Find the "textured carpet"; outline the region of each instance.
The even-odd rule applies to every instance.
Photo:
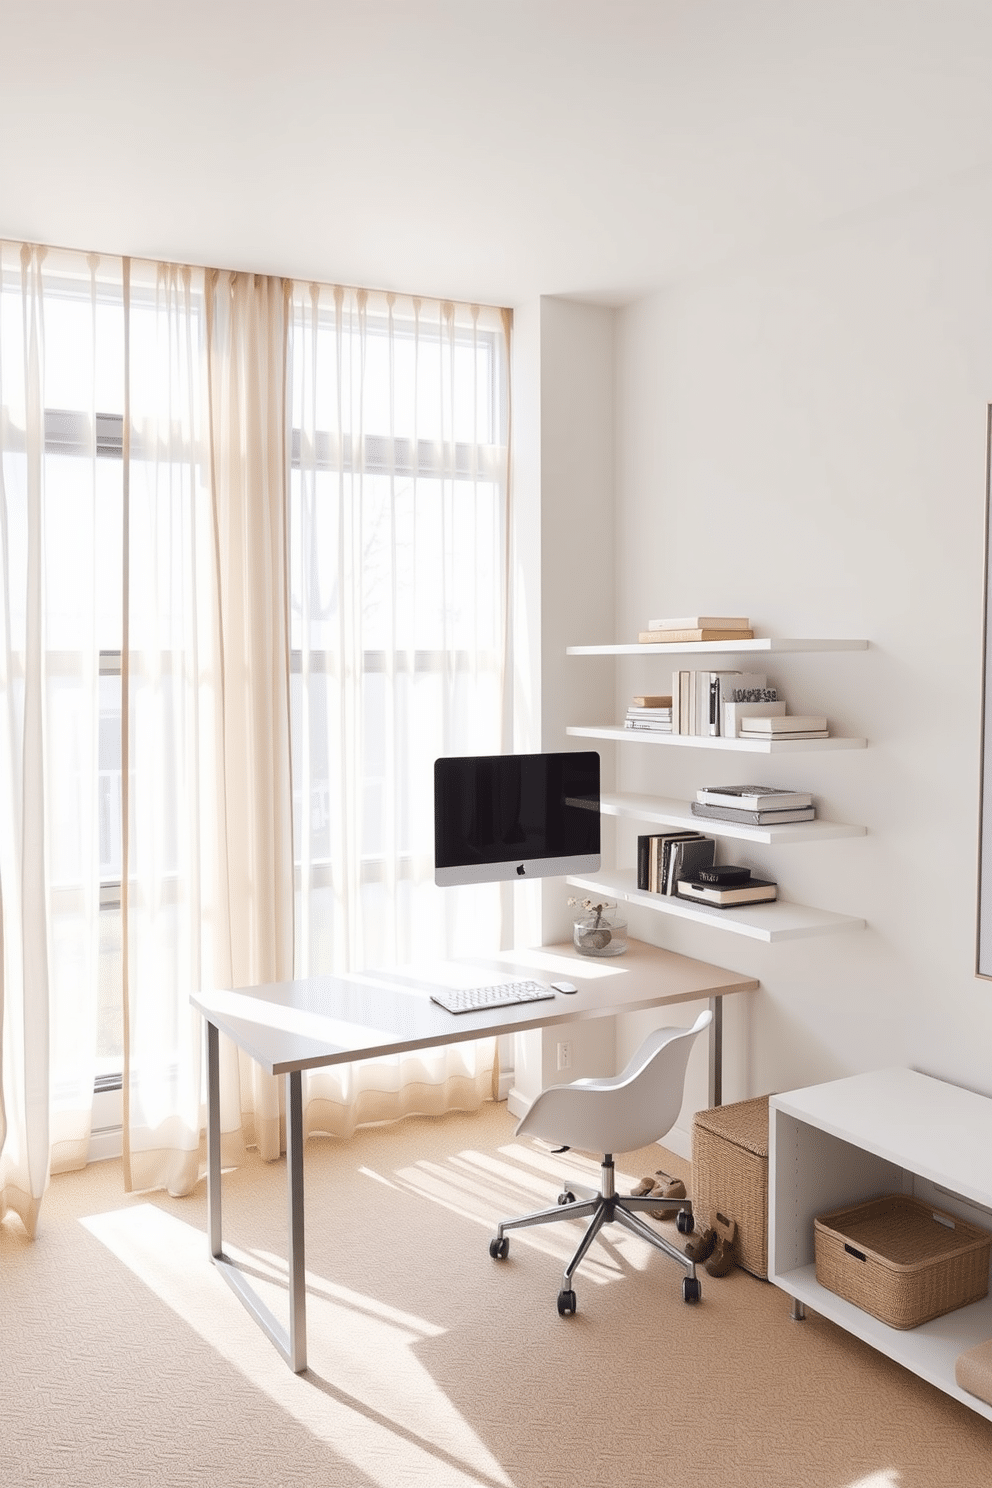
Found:
[[[739,1271],[719,1281],[700,1271],[704,1298],[695,1308],[680,1301],[681,1269],[614,1225],[598,1240],[577,1277],[578,1315],[560,1320],[554,1300],[578,1224],[513,1233],[507,1262],[492,1262],[487,1247],[495,1220],[553,1201],[563,1176],[580,1182],[596,1173],[592,1161],[516,1142],[504,1105],[488,1105],[480,1113],[361,1131],[352,1141],[313,1140],[306,1149],[309,1370],[294,1377],[207,1259],[205,1185],[188,1199],[123,1194],[119,1163],[103,1163],[53,1181],[34,1243],[13,1220],[0,1224],[0,1480],[9,1485],[290,1485],[395,1488],[589,1488],[610,1483],[778,1488],[926,1488],[945,1482],[992,1484],[992,1425],[813,1314],[796,1324],[780,1291]],[[225,1245],[251,1268],[274,1308],[285,1316],[285,1169],[254,1161],[224,1177]],[[619,1160],[618,1187],[661,1165],[688,1178],[687,1165],[654,1148]]]

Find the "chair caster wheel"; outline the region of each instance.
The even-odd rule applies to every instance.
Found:
[[[695,1278],[685,1277],[682,1283],[682,1293],[684,1302],[689,1303],[695,1303],[699,1301],[701,1296],[701,1288],[699,1280]]]
[[[489,1250],[490,1256],[495,1259],[505,1259],[508,1253],[508,1239],[504,1237],[502,1238],[495,1238],[490,1241]]]
[[[557,1202],[559,1206],[562,1206],[576,1202],[576,1195],[568,1189],[558,1195]]]
[[[677,1216],[676,1222],[678,1232],[684,1234],[689,1234],[693,1232],[694,1228],[694,1217],[692,1211],[680,1210]]]
[[[557,1309],[560,1316],[574,1315],[576,1311],[576,1298],[573,1290],[563,1290],[558,1294],[557,1301]]]

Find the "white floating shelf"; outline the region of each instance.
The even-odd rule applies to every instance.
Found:
[[[715,655],[749,653],[829,652],[863,650],[868,648],[868,640],[852,639],[784,639],[766,637],[740,641],[665,643],[630,643],[570,646],[566,648],[566,655],[623,655],[696,654]]]
[[[772,754],[861,749],[866,747],[866,739],[835,737],[802,740],[712,737],[697,735],[682,735],[631,729],[616,725],[576,725],[566,727],[566,733],[572,736],[637,742],[668,747],[687,747],[749,753]]]
[[[810,937],[865,928],[863,919],[816,909],[783,900],[731,909],[712,908],[668,895],[653,894],[636,888],[636,877],[632,870],[614,870],[592,875],[569,875],[567,882],[592,893],[648,908],[661,913],[709,925],[713,928],[767,942]]]
[[[603,795],[599,806],[604,815],[635,819],[648,823],[670,824],[697,830],[714,837],[770,845],[778,845],[862,836],[867,832],[863,826],[842,824],[820,819],[774,826],[756,826],[693,815],[689,802],[677,799],[632,795]]]

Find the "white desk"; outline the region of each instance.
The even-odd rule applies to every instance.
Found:
[[[894,1329],[820,1285],[816,1280],[813,1217],[890,1192],[912,1193],[940,1209],[992,1229],[992,1099],[907,1069],[894,1068],[853,1076],[771,1097],[769,1116],[769,1279],[793,1298],[793,1317],[801,1318],[807,1305],[991,1420],[992,1406],[956,1386],[954,1361],[962,1351],[992,1337],[992,1295],[909,1330]]]
[[[356,974],[343,978],[312,978],[234,990],[194,993],[190,999],[207,1020],[208,1124],[208,1225],[211,1254],[224,1276],[296,1373],[306,1368],[302,1106],[302,1070],[671,1004],[708,1000],[714,1014],[710,1042],[710,1100],[721,1101],[722,997],[757,988],[757,980],[636,941],[621,958],[579,957],[570,943],[482,958]],[[218,1032],[227,1034],[269,1073],[286,1075],[287,1175],[289,1201],[289,1328],[282,1327],[222,1248]],[[438,987],[479,985],[498,979],[571,980],[578,988],[577,994],[470,1014],[452,1015],[429,1000]]]

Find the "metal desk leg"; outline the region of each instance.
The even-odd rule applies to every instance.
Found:
[[[713,1015],[713,1020],[710,1026],[708,1045],[708,1095],[710,1108],[722,1105],[723,1048],[723,1005],[722,994],[709,998],[709,1008]]]
[[[306,1292],[304,1242],[304,1194],[302,1096],[302,1073],[298,1070],[286,1075],[287,1149],[290,1319],[289,1328],[289,1361],[294,1372],[302,1372],[306,1367]]]
[[[207,1021],[207,1174],[208,1230],[211,1255],[215,1260],[222,1255],[220,1101],[219,1096],[219,1036],[217,1027]]]
[[[304,1241],[302,1094],[302,1074],[298,1071],[287,1074],[287,1172],[289,1232],[289,1331],[276,1318],[246,1279],[236,1264],[223,1254],[221,1215],[221,1162],[218,1029],[207,1021],[207,1068],[208,1230],[211,1255],[217,1268],[253,1317],[297,1374],[306,1370],[306,1295]]]

